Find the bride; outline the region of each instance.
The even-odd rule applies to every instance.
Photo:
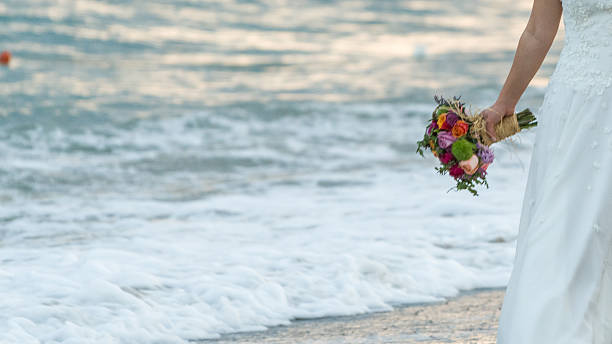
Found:
[[[493,127],[505,116],[513,113],[517,102],[543,61],[555,37],[562,15],[566,31],[564,47],[548,86],[538,117],[539,121],[522,206],[514,265],[501,311],[497,336],[497,344],[612,344],[612,0],[535,0],[529,22],[520,40],[511,70],[496,102],[484,112],[489,133],[494,134]]]

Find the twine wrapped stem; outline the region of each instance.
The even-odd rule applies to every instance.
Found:
[[[486,131],[486,119],[479,113],[475,115],[468,115],[463,113],[463,111],[454,111],[459,115],[461,119],[469,123],[471,123],[469,135],[474,138],[484,145],[489,146],[506,138],[514,135],[519,132],[521,129],[518,122],[517,114],[508,115],[503,117],[501,121],[495,125],[495,130],[496,140],[493,140]]]
[[[478,114],[479,124],[475,131],[475,136],[480,138],[483,145],[489,146],[494,143],[502,140],[506,138],[514,135],[521,130],[519,126],[518,120],[516,114],[509,115],[504,117],[500,122],[495,125],[495,131],[496,141],[491,138],[486,130],[486,122],[482,115]]]

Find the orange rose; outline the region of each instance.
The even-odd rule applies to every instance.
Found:
[[[478,165],[479,161],[478,157],[474,154],[467,160],[461,161],[459,162],[459,166],[463,169],[466,174],[471,175],[475,173],[478,168]]]
[[[454,137],[458,138],[466,134],[469,128],[469,124],[462,120],[458,120],[460,121],[457,121],[453,127],[452,126],[451,132]]]
[[[442,113],[444,114],[439,115],[437,122],[437,124],[439,128],[443,128],[443,126],[446,120],[446,117],[447,113]]]

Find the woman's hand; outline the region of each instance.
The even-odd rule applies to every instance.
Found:
[[[481,114],[485,120],[486,124],[486,130],[488,134],[493,140],[493,141],[497,141],[495,130],[495,126],[506,116],[514,114],[514,108],[508,106],[504,106],[497,103],[482,111]]]

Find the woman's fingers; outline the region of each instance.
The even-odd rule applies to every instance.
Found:
[[[484,114],[483,112],[483,117],[485,118],[486,126],[486,131],[493,141],[496,141],[497,139],[495,135],[495,125],[502,119],[493,112],[489,110],[485,110]]]

